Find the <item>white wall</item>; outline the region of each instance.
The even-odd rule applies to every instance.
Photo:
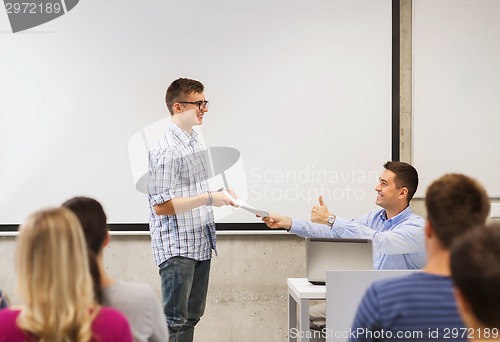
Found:
[[[189,77],[201,80],[206,86],[205,94],[212,104],[200,128],[206,148],[225,147],[220,158],[229,164],[217,173],[211,189],[218,189],[223,183],[222,173],[241,198],[262,209],[304,216],[322,193],[326,201],[336,201],[339,209],[351,216],[360,207],[367,210],[372,206],[373,185],[384,162],[390,158],[391,83],[391,0],[349,0],[318,1],[292,0],[217,1],[85,0],[61,17],[30,30],[11,34],[6,12],[0,10],[0,187],[0,224],[18,224],[31,212],[45,206],[56,205],[75,195],[87,195],[97,199],[104,205],[111,223],[145,223],[148,219],[147,199],[138,183],[147,170],[146,151],[165,130],[168,114],[164,102],[165,89],[177,77]],[[240,210],[219,215],[219,222],[256,222],[255,216]],[[232,161],[230,151],[238,155]]]
[[[453,172],[464,173],[477,179],[486,187],[490,197],[500,199],[500,184],[498,177],[500,170],[500,162],[495,150],[500,144],[498,132],[500,125],[500,104],[498,95],[500,91],[500,39],[500,25],[497,14],[500,10],[500,2],[496,0],[414,0],[413,5],[413,118],[414,122],[413,141],[413,163],[420,170],[421,186],[416,196],[423,196],[425,189],[431,181],[445,173]]]
[[[218,235],[219,256],[213,259],[207,310],[197,329],[197,341],[206,342],[240,342],[285,341],[287,334],[287,299],[286,278],[305,276],[304,262],[305,254],[303,239],[289,235],[228,236]],[[115,237],[106,253],[106,262],[112,275],[122,279],[149,283],[159,296],[159,278],[156,267],[152,261],[149,237],[142,236]],[[15,242],[13,237],[0,237],[0,286],[12,296],[15,291],[13,263]],[[158,102],[145,109],[141,106],[135,109],[135,113],[154,112],[158,119],[165,115],[164,110]],[[352,204],[333,201],[336,212],[347,216],[350,214],[339,209],[336,204],[345,206],[353,215],[360,214],[364,211]],[[146,76],[123,97],[130,100],[143,86],[151,84],[151,79]],[[366,200],[371,204],[374,199],[373,184],[367,181]],[[373,167],[375,172],[387,158],[384,154],[367,169],[359,169],[369,171]],[[334,157],[326,161],[325,165],[346,162],[333,152]],[[163,91],[167,77],[163,73],[160,80],[155,80],[157,87]],[[304,111],[293,116],[300,126],[304,123],[298,119],[306,118],[308,112]],[[366,151],[372,151],[374,146],[365,146],[356,156],[367,156]],[[354,27],[359,27],[359,34],[364,35],[364,22],[353,22]],[[258,98],[250,96],[253,108],[260,108]],[[161,94],[141,94],[141,96],[151,96],[152,101],[158,101]],[[343,148],[351,143],[347,136],[344,142],[333,147]],[[110,120],[112,124],[125,125],[120,116],[115,120]],[[244,117],[252,118],[250,110],[245,116],[235,117],[236,122]],[[228,98],[227,93],[215,96],[223,101]],[[365,98],[365,93],[360,93],[357,98],[361,101]],[[330,142],[325,136],[323,146],[329,146]],[[384,133],[377,130],[377,137],[385,137]],[[301,211],[307,212],[311,207],[307,204]],[[320,160],[319,156],[315,156],[310,162]],[[135,21],[126,24],[134,28]],[[352,165],[347,164],[347,171],[352,170]],[[318,26],[323,27],[323,21],[318,21]],[[324,16],[330,18],[329,13],[325,11]],[[103,20],[96,12],[96,19]],[[330,44],[327,39],[321,44]],[[244,90],[243,95],[252,95]],[[107,36],[108,41],[112,42],[112,37]],[[296,214],[291,209],[288,214]],[[377,124],[371,128],[380,128]],[[79,6],[91,1],[84,1]],[[295,156],[295,151],[288,152]],[[92,56],[97,60],[99,55]],[[304,213],[298,216],[307,217]],[[126,103],[119,106],[127,107]],[[136,131],[130,130],[131,135]]]

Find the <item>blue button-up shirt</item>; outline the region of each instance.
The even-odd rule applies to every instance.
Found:
[[[424,219],[414,213],[408,206],[407,208],[394,217],[387,220],[384,209],[373,211],[364,216],[354,219],[347,220],[337,216],[334,224],[331,228],[326,225],[303,220],[292,219],[292,227],[288,232],[304,237],[349,238],[364,238],[373,240],[374,258],[374,269],[420,269],[425,265],[426,259],[424,228]]]
[[[200,261],[210,259],[215,245],[215,224],[213,212],[211,206],[201,206],[180,214],[170,215],[156,215],[153,208],[154,206],[168,201],[176,197],[192,197],[208,191],[208,173],[206,156],[197,139],[197,134],[194,130],[191,135],[188,134],[175,124],[171,123],[166,133],[149,153],[149,174],[150,178],[148,188],[150,209],[150,229],[153,253],[154,258],[157,265],[174,256],[181,256]]]

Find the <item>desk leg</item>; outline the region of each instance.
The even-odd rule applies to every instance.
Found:
[[[300,304],[299,312],[300,318],[299,317],[300,334],[301,338],[300,339],[301,342],[308,342],[309,340],[309,299],[301,299]]]
[[[297,341],[296,334],[298,326],[297,325],[297,303],[293,297],[289,294],[288,297],[288,315],[289,313],[288,322],[288,340],[289,342],[293,341],[295,342]],[[293,328],[295,330],[294,337],[292,339],[291,334]]]

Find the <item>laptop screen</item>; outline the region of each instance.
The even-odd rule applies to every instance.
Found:
[[[308,281],[314,284],[325,284],[326,278],[326,271],[331,270],[373,270],[373,253],[372,240],[366,239],[322,238],[306,238],[306,274]]]

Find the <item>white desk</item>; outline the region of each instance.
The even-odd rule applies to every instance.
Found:
[[[313,285],[308,282],[306,278],[287,278],[288,290],[288,341],[297,341],[297,336],[300,342],[309,341],[309,300],[324,300],[326,295],[326,286],[322,285]],[[299,316],[298,327],[297,325],[297,306],[299,310]]]

